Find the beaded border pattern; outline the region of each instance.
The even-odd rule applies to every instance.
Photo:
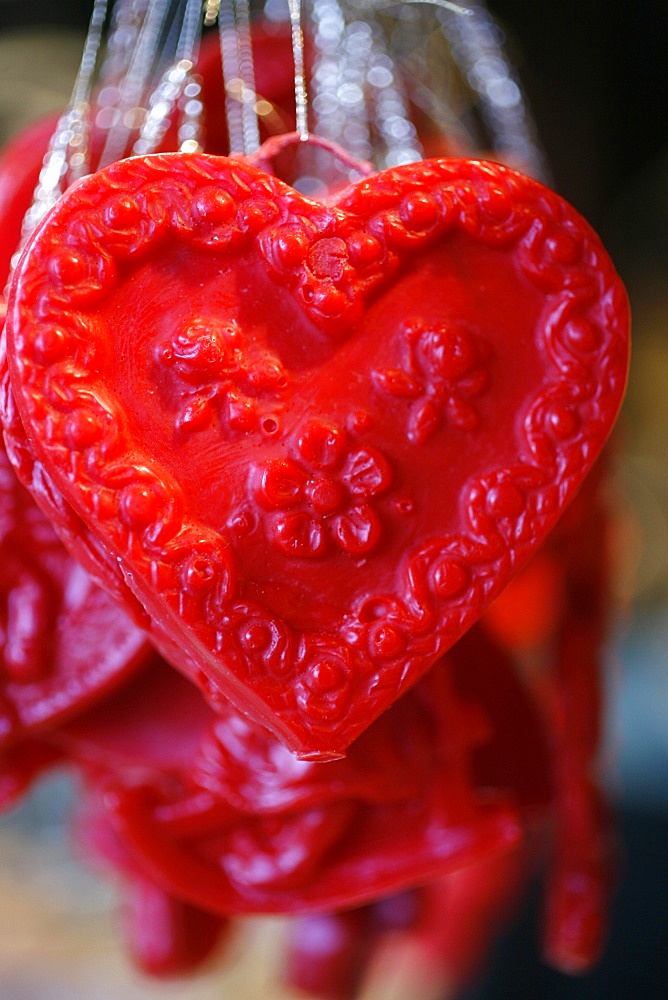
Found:
[[[289,740],[294,732],[311,745],[336,746],[338,730],[345,745],[381,710],[411,684],[483,611],[574,492],[608,435],[623,396],[628,356],[625,292],[599,240],[582,218],[541,185],[499,165],[477,161],[435,160],[389,170],[357,184],[332,207],[310,202],[278,180],[239,161],[201,155],[164,154],[117,163],[76,185],[40,228],[18,268],[9,309],[13,381],[24,423],[37,429],[34,444],[57,467],[56,480],[88,523],[99,524],[121,559],[129,561],[145,596],[157,589],[174,618],[186,618],[197,648],[223,661],[237,683],[249,685],[278,717],[278,730]],[[85,316],[115,285],[117,260],[138,259],[171,232],[214,254],[233,253],[254,241],[269,270],[295,296],[308,316],[331,338],[361,315],[368,298],[392,280],[404,257],[458,230],[480,244],[514,251],[523,276],[544,293],[548,306],[538,332],[554,373],[526,412],[526,456],[513,467],[494,469],[463,487],[468,530],[452,537],[435,537],[406,554],[399,576],[403,591],[383,596],[384,614],[369,614],[368,601],[350,611],[337,634],[297,633],[260,605],[235,600],[235,565],[227,542],[207,527],[188,520],[179,484],[146,462],[138,470],[126,460],[130,449],[115,414],[115,403],[95,373],[95,334]],[[338,254],[338,268],[318,269],[317,260]]]

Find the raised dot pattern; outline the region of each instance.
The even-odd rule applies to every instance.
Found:
[[[197,632],[198,640],[264,700],[296,745],[345,745],[480,614],[515,565],[533,549],[602,445],[619,407],[627,365],[627,308],[623,289],[596,235],[559,198],[533,182],[494,164],[446,160],[397,168],[358,183],[333,209],[308,202],[278,181],[240,162],[172,155],[120,162],[89,179],[58,207],[17,273],[13,305],[13,367],[25,414],[36,424],[64,484],[71,483],[86,513],[154,591]],[[238,600],[233,546],[191,521],[179,485],[144,466],[139,487],[114,404],[91,372],[95,348],[85,309],[112,287],[119,262],[140,256],[171,233],[223,255],[253,242],[271,275],[291,293],[322,332],[337,340],[412,254],[455,232],[513,254],[520,272],[545,295],[546,309],[540,330],[548,374],[525,416],[526,454],[516,467],[498,469],[462,486],[465,526],[460,534],[423,541],[407,551],[376,616],[368,615],[368,597],[351,607],[337,634],[320,636],[291,629],[261,605]],[[282,465],[270,462],[256,474],[255,498],[268,512],[272,543],[311,559],[333,545],[363,551],[378,545],[382,535],[372,516],[376,486],[356,494],[350,483],[350,462],[375,464],[380,490],[391,475],[380,456],[371,457],[353,444],[328,467],[308,459],[309,444],[295,446]],[[418,448],[444,419],[463,429],[477,421],[476,403],[486,387],[486,346],[467,329],[446,324],[414,325],[406,320],[403,365],[375,373],[380,390],[409,400],[408,437]],[[165,349],[186,384],[197,386],[196,365],[179,353],[178,335]],[[181,423],[196,426],[206,408],[192,397],[182,410]],[[263,391],[281,393],[284,376],[269,361]],[[364,512],[365,530],[339,519],[344,509]],[[234,365],[249,379],[231,347],[233,361],[222,359],[221,386]]]
[[[218,421],[228,431],[247,433],[262,428],[272,434],[277,428],[270,417],[263,421],[265,410],[263,404],[281,400],[288,386],[288,375],[279,359],[268,351],[248,345],[237,322],[202,316],[174,331],[169,339],[155,346],[155,358],[162,368],[169,371],[177,389],[179,404],[176,426],[179,431],[188,433],[203,429]]]
[[[406,435],[415,444],[424,444],[444,422],[463,430],[475,430],[481,422],[475,402],[489,387],[488,349],[482,341],[460,324],[446,323],[428,323],[418,320],[407,320],[403,325],[401,336],[404,357],[402,367],[381,369],[373,372],[374,382],[389,396],[410,401]]]
[[[286,459],[272,459],[256,470],[255,496],[258,503],[270,513],[267,523],[270,542],[288,555],[312,559],[324,556],[334,544],[351,556],[368,555],[381,540],[381,522],[373,506],[373,498],[386,491],[391,483],[391,466],[377,448],[368,447],[350,447],[345,429],[311,419],[299,429],[292,446],[294,457]]]

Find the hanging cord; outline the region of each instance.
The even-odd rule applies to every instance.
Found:
[[[438,7],[456,15],[472,16],[475,12],[470,5],[457,3],[450,0],[398,0],[363,0],[354,3],[354,9],[357,13],[379,11],[391,12],[392,9],[407,5],[426,5]]]
[[[81,61],[70,102],[69,123],[71,134],[67,147],[69,172],[71,181],[78,179],[90,171],[90,100],[94,77],[102,41],[102,35],[107,16],[108,0],[95,0]]]
[[[369,68],[367,74],[371,100],[374,107],[373,119],[384,148],[381,167],[390,167],[423,159],[424,151],[411,115],[401,76],[397,71],[388,49],[386,36],[375,24],[372,31]]]
[[[249,155],[257,150],[260,144],[259,130],[250,23],[250,12],[247,0],[222,0],[218,13],[222,67],[225,92],[225,104],[230,152]]]
[[[549,170],[534,127],[520,82],[504,50],[504,38],[502,30],[482,3],[475,2],[470,5],[470,18],[453,17],[449,12],[439,11],[437,16],[454,58],[464,74],[467,81],[480,100],[480,114],[490,134],[493,150],[502,153],[505,159],[512,158],[519,167],[545,183],[549,183]]]
[[[97,96],[98,104],[102,107],[112,107],[118,103],[121,83],[127,74],[142,24],[145,18],[149,0],[115,0],[110,13],[105,52],[102,62],[99,76],[101,92]],[[105,93],[105,88],[109,89],[110,93]],[[104,127],[110,125],[108,120]]]
[[[346,22],[344,7],[336,0],[315,0],[312,10],[315,57],[312,78],[314,132],[320,136],[340,145],[360,160],[374,160],[379,169],[421,159],[423,153],[394,62],[388,49],[386,36],[373,14],[363,20],[358,17]]]
[[[141,26],[127,71],[121,86],[116,115],[108,131],[105,144],[98,165],[102,167],[126,155],[128,142],[131,134],[140,127],[146,113],[142,105],[153,74],[157,57],[160,51],[160,40],[165,28],[170,7],[169,0],[150,0]]]
[[[169,127],[175,107],[183,101],[177,141],[178,148],[183,151],[194,152],[202,149],[201,134],[202,105],[200,80],[193,73],[199,49],[203,20],[201,0],[187,0],[173,64],[168,67],[150,97],[148,110],[133,148],[134,155],[145,155],[158,149]]]
[[[487,134],[484,150],[501,154],[503,158],[549,184],[549,171],[537,137],[521,84],[505,52],[503,31],[480,0],[471,0],[461,4],[443,0],[403,0],[399,3],[388,0],[358,0],[349,5],[355,16],[378,14],[390,15],[404,7],[436,8],[436,25],[450,57],[474,96],[476,111],[483,129]],[[402,30],[392,50],[409,86],[411,100],[447,135],[470,141],[479,152],[483,138],[473,134],[456,113],[449,93],[436,90],[427,73],[417,74],[407,69],[410,41]],[[413,43],[422,50],[426,36],[421,28]]]
[[[309,135],[308,124],[308,96],[306,84],[304,49],[304,38],[302,26],[302,14],[300,0],[288,0],[290,17],[294,71],[296,122],[296,131],[302,141],[306,141]]]
[[[102,41],[102,35],[107,16],[107,0],[95,0],[79,68],[68,107],[59,120],[44,160],[32,204],[23,219],[19,248],[11,260],[10,277],[23,247],[37,225],[62,194],[68,184],[89,172],[90,166],[90,100],[94,76]]]

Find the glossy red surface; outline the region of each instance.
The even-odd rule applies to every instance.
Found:
[[[305,757],[334,758],[463,634],[546,537],[596,457],[615,419],[626,381],[628,312],[624,290],[595,234],[562,200],[535,182],[498,165],[441,159],[398,168],[359,182],[330,205],[309,201],[266,173],[231,159],[174,154],[121,161],[81,182],[65,196],[34,237],[15,275],[8,312],[7,341],[12,386],[31,447],[83,527],[72,534],[93,538],[99,576],[147,611],[154,639],[168,659],[203,687],[213,704],[229,698]]]
[[[525,821],[542,815],[550,798],[550,757],[536,707],[518,679],[508,655],[476,627],[471,637],[470,656],[458,662],[443,661],[407,695],[367,729],[343,760],[325,763],[298,761],[277,740],[231,711],[214,714],[194,688],[160,662],[104,705],[52,735],[53,746],[84,768],[100,811],[143,873],[171,895],[219,915],[260,912],[305,913],[352,907],[407,886],[423,883],[481,857],[505,853],[518,842]],[[532,759],[535,781],[527,785],[520,760]],[[494,694],[503,688],[505,702],[501,719]],[[116,848],[100,850],[113,860]],[[482,679],[471,683],[471,672]]]
[[[27,777],[36,771],[35,762],[48,756],[28,746],[7,757],[8,749],[28,736],[36,736],[86,707],[132,674],[148,655],[147,635],[134,626],[125,612],[91,581],[62,545],[49,522],[17,480],[4,450],[0,447],[0,743],[2,767],[15,776],[25,763]]]
[[[0,770],[0,802],[12,803],[42,769],[58,761],[85,773],[88,793],[76,827],[82,851],[122,880],[122,935],[136,963],[152,976],[182,975],[202,965],[224,935],[231,915],[262,912],[295,914],[288,948],[288,981],[321,997],[351,997],[385,935],[404,931],[449,985],[467,982],[539,856],[547,860],[545,954],[555,966],[571,973],[588,968],[602,947],[613,866],[609,819],[595,780],[601,651],[607,607],[606,516],[591,478],[546,544],[542,543],[578,489],[613,424],[626,376],[628,319],[625,295],[596,236],[562,200],[519,174],[476,161],[434,161],[372,177],[321,204],[304,200],[270,175],[291,162],[289,135],[246,162],[168,156],[116,166],[69,194],[24,258],[13,295],[10,352],[16,402],[3,359],[3,409],[10,461],[45,513],[46,521],[6,468],[0,471],[28,520],[8,537],[1,586],[7,745]],[[31,128],[0,156],[0,273],[7,270],[53,122]],[[256,31],[257,93],[275,103],[261,134],[291,129],[293,82],[289,33]],[[207,697],[160,660],[114,694],[134,626],[59,549],[52,527]],[[227,150],[217,40],[200,59],[209,152]],[[55,662],[45,667],[53,589],[87,598],[59,615]]]
[[[120,896],[119,912],[120,933],[128,953],[135,965],[145,974],[161,978],[179,977],[196,972],[219,949],[228,929],[227,919],[194,906],[172,895],[150,878],[106,818],[102,801],[105,789],[102,785],[79,800],[73,823],[74,839],[80,854],[106,876],[113,878]],[[128,755],[137,760],[136,752],[125,756],[125,765],[115,761],[116,766],[128,766]],[[102,722],[102,730],[108,729],[109,719]],[[128,737],[128,726],[121,726],[122,733]],[[99,747],[104,748],[104,736]],[[169,687],[169,676],[164,680]]]

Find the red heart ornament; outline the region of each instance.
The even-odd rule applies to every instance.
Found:
[[[0,803],[26,785],[50,755],[36,743],[26,742],[44,736],[46,732],[94,703],[139,669],[149,652],[147,637],[106,593],[98,588],[67,552],[46,517],[18,481],[5,450],[0,443]]]
[[[601,449],[617,414],[627,377],[629,317],[625,291],[597,237],[573,209],[543,186],[498,164],[434,159],[365,178],[328,204],[315,202],[246,162],[203,155],[167,154],[118,162],[75,185],[38,229],[17,267],[8,308],[7,347],[13,390],[34,451],[98,545],[102,574],[124,583],[152,617],[152,636],[168,659],[202,686],[213,703],[225,698],[270,728],[301,757],[335,757],[469,628],[549,532]]]
[[[52,744],[81,765],[94,798],[141,871],[177,898],[218,914],[314,912],[357,905],[464,867],[477,859],[517,849],[525,823],[538,830],[550,799],[549,752],[537,707],[517,679],[513,660],[477,626],[461,642],[451,663],[445,657],[405,697],[367,728],[342,760],[325,763],[295,760],[283,745],[232,709],[214,714],[191,684],[159,662],[105,704],[55,733]],[[530,759],[535,775],[527,781],[526,758]],[[148,699],[154,711],[144,711]]]

